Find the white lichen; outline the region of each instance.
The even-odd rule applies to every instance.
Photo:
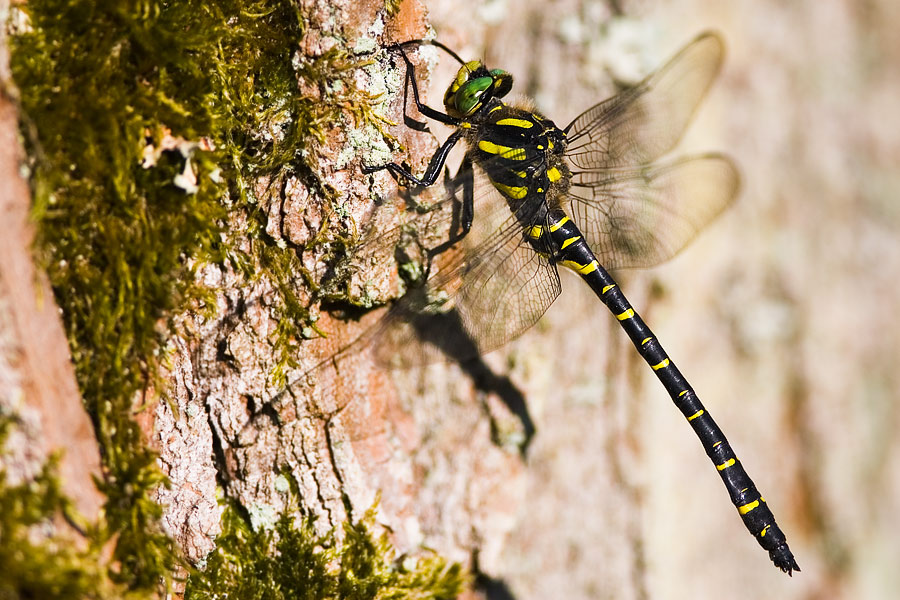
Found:
[[[278,519],[278,512],[276,508],[268,504],[261,503],[252,505],[248,508],[248,512],[251,526],[254,531],[269,530],[273,529]]]

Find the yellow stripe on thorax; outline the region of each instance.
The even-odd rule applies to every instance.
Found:
[[[549,231],[554,232],[561,228],[564,224],[570,221],[569,216],[565,216],[557,222],[550,226]]]
[[[487,140],[482,140],[478,142],[478,148],[486,153],[499,155],[510,160],[524,160],[527,158],[525,150],[522,148],[513,148],[496,144]]]
[[[521,128],[526,129],[533,127],[533,123],[530,121],[524,119],[514,118],[511,117],[502,119],[496,122],[497,125],[506,126],[513,126]]]
[[[563,176],[560,172],[556,167],[552,167],[546,171],[547,178],[551,183],[559,180]]]
[[[516,199],[522,199],[526,197],[528,193],[527,187],[517,186],[509,186],[492,181],[492,184],[501,192],[509,197]]]
[[[561,250],[566,248],[577,241],[581,239],[581,236],[574,236],[565,240],[560,247]]]

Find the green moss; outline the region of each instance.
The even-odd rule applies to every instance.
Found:
[[[394,16],[399,13],[400,7],[402,4],[402,0],[385,0],[385,10],[389,16]]]
[[[121,565],[117,578],[135,587],[152,587],[177,564],[176,552],[157,524],[162,510],[147,496],[163,479],[132,418],[134,397],[157,372],[159,350],[168,330],[164,320],[187,302],[202,302],[206,295],[191,282],[189,258],[216,256],[220,249],[221,189],[208,178],[215,165],[209,152],[195,152],[191,163],[199,181],[196,193],[188,194],[174,182],[184,172],[188,160],[177,151],[162,152],[151,169],[141,166],[145,147],[160,147],[167,129],[183,140],[199,140],[211,127],[210,116],[194,109],[211,93],[201,68],[190,59],[202,42],[193,35],[180,35],[182,27],[198,23],[187,15],[154,10],[149,17],[139,18],[140,5],[128,3],[94,3],[45,0],[27,4],[33,31],[14,39],[13,70],[21,95],[33,163],[34,214],[38,227],[36,248],[61,307],[82,395],[96,426],[103,459],[108,535],[118,534],[114,559]]]
[[[161,390],[157,375],[165,340],[173,331],[172,317],[189,309],[211,312],[211,292],[195,283],[194,270],[207,262],[228,262],[248,278],[269,277],[279,292],[279,326],[274,341],[280,360],[275,377],[293,365],[296,336],[315,332],[315,316],[294,291],[298,282],[310,284],[294,249],[281,246],[265,234],[266,217],[251,189],[263,177],[275,192],[291,174],[329,203],[335,194],[322,185],[305,159],[313,143],[324,140],[327,125],[348,117],[358,126],[378,127],[371,96],[353,87],[352,72],[365,64],[337,46],[318,57],[306,58],[297,53],[306,23],[296,4],[287,0],[226,0],[222,2],[145,0],[33,0],[18,7],[29,15],[30,28],[11,39],[13,76],[20,91],[23,128],[31,162],[38,257],[49,276],[64,319],[81,392],[96,429],[103,459],[102,491],[107,495],[104,539],[115,540],[113,577],[132,589],[154,589],[180,564],[177,552],[159,525],[161,510],[150,498],[153,488],[166,484],[134,421],[135,399],[150,385]],[[247,235],[253,240],[249,253],[238,248]],[[246,229],[230,231],[231,222],[241,222]]]
[[[467,578],[458,565],[449,565],[440,557],[432,556],[414,560],[398,561],[385,535],[375,536],[371,531],[374,521],[374,510],[370,510],[359,523],[344,525],[342,543],[337,545],[334,531],[324,535],[316,535],[311,519],[303,519],[297,523],[285,513],[280,516],[272,529],[260,528],[254,531],[233,507],[228,507],[225,513],[216,551],[209,556],[205,570],[193,574],[188,581],[186,600],[210,600],[224,598],[254,598],[259,600],[390,599],[454,599],[460,594]]]
[[[69,503],[61,493],[55,472],[56,460],[50,460],[32,481],[16,485],[8,485],[5,471],[0,471],[0,575],[0,598],[7,600],[23,600],[37,598],[49,600],[120,598],[123,591],[112,583],[99,566],[99,553],[96,545],[82,551],[75,551],[68,541],[54,538],[40,543],[36,542],[31,529],[47,524],[55,517],[68,511]],[[3,447],[12,418],[0,415],[0,451]]]

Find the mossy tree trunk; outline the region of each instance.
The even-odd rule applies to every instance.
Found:
[[[319,533],[360,518],[377,502],[379,519],[399,552],[413,555],[432,552],[499,575],[505,539],[520,520],[526,482],[524,441],[532,432],[525,395],[547,396],[555,388],[549,367],[584,354],[545,330],[534,353],[527,344],[513,349],[506,363],[495,360],[479,366],[437,365],[392,375],[363,350],[346,357],[338,371],[324,369],[297,380],[311,367],[356,338],[380,317],[384,310],[366,308],[397,296],[395,266],[349,270],[340,288],[326,287],[343,253],[373,221],[390,228],[394,212],[376,207],[394,198],[397,185],[389,175],[363,176],[359,167],[399,157],[421,173],[438,143],[433,135],[406,127],[402,113],[404,67],[396,55],[383,50],[392,43],[429,36],[427,13],[421,2],[318,2],[298,1],[302,35],[273,54],[290,59],[293,87],[272,78],[270,90],[223,89],[212,110],[253,116],[241,134],[272,155],[252,154],[225,144],[224,158],[232,158],[240,174],[223,189],[225,259],[186,253],[190,274],[205,291],[176,316],[160,312],[172,329],[158,359],[142,363],[160,367],[161,377],[147,376],[146,388],[126,403],[169,482],[154,496],[163,506],[161,524],[190,562],[199,562],[214,549],[221,529],[222,494],[239,507],[256,529],[271,527],[282,510],[295,508],[314,518]],[[490,34],[499,14],[489,8],[436,3],[431,8],[443,23],[441,39],[476,57],[489,47],[487,59],[526,76],[517,88],[559,103],[569,67],[535,76],[539,56],[512,50],[539,42],[542,61],[568,66],[551,32],[537,26],[538,6],[506,15],[505,25],[518,39],[502,45]],[[603,569],[609,589],[634,589],[641,576],[639,553],[619,553],[615,548],[640,546],[630,488],[610,489],[604,476],[597,487],[575,474],[573,485],[624,498],[622,513],[599,512],[591,518],[607,532],[602,544],[615,559]],[[158,161],[168,152],[196,156],[211,146],[174,128],[159,139],[150,135],[144,154]],[[438,55],[431,47],[412,56],[424,92]],[[202,192],[209,169],[201,165],[193,183],[186,165],[175,184],[188,194]],[[523,522],[550,522],[566,508],[551,501]],[[357,305],[358,321],[319,309],[322,297],[333,306]],[[277,111],[285,89],[302,100],[284,114]],[[457,69],[440,57],[441,83]],[[612,471],[620,458],[612,451],[601,460]],[[265,104],[252,114],[243,95]],[[594,348],[596,363],[616,367]],[[437,106],[442,91],[432,89],[428,101]],[[603,331],[608,326],[603,315],[592,322]],[[115,434],[104,430],[101,439],[115,440]],[[235,63],[251,58],[235,53]]]
[[[332,50],[354,53],[373,63],[356,69],[350,79],[357,89],[377,96],[381,125],[354,121],[347,112],[324,127],[324,135],[289,169],[258,179],[253,190],[265,235],[246,244],[271,245],[253,279],[227,265],[205,265],[197,276],[217,292],[217,319],[184,314],[180,329],[188,333],[171,342],[168,379],[174,386],[154,408],[145,428],[173,485],[160,491],[165,523],[191,558],[199,559],[214,547],[221,511],[215,487],[240,504],[256,527],[265,527],[290,502],[285,480],[296,482],[301,512],[316,516],[320,532],[357,518],[378,502],[379,522],[390,530],[397,550],[414,555],[428,549],[501,577],[505,539],[517,528],[527,539],[531,521],[549,527],[569,511],[549,488],[537,514],[521,516],[527,481],[525,440],[533,433],[526,398],[554,396],[554,377],[568,377],[579,370],[608,369],[607,377],[617,381],[621,364],[606,358],[628,350],[616,337],[599,349],[584,337],[577,346],[547,330],[512,350],[506,363],[498,356],[476,367],[446,364],[393,373],[381,367],[364,348],[342,357],[340,366],[303,373],[371,327],[385,309],[356,311],[359,321],[317,308],[309,299],[325,297],[331,306],[366,306],[394,298],[398,276],[394,264],[356,266],[342,288],[317,288],[334,275],[334,247],[374,226],[391,228],[396,184],[389,175],[363,176],[359,167],[399,159],[421,174],[438,143],[433,135],[406,127],[402,113],[404,67],[397,55],[382,50],[392,43],[428,36],[425,5],[408,0],[393,15],[379,3],[301,3],[308,25],[296,61],[313,65]],[[503,37],[492,36],[499,15],[476,6],[435,3],[428,7],[441,22],[441,39],[470,56],[481,56],[521,76],[518,93],[542,94],[549,107],[564,106],[569,113],[612,92],[606,77],[574,97],[566,86],[578,67],[567,59],[553,31],[538,25],[542,9],[535,4],[503,16]],[[639,596],[644,575],[637,490],[623,472],[628,453],[615,447],[592,459],[598,477],[581,474],[575,461],[560,474],[570,485],[607,498],[620,509],[563,519],[567,527],[585,519],[605,534],[592,550],[610,558],[601,569],[607,586]],[[432,106],[439,106],[443,87],[458,67],[431,47],[412,54],[420,86]],[[601,437],[615,439],[638,418],[631,408],[610,421]],[[301,76],[301,92],[328,100],[335,84]],[[610,327],[606,315],[586,300],[581,322],[604,332]],[[610,399],[601,376],[585,387],[586,396]],[[288,312],[282,303],[292,295],[309,313]],[[249,229],[243,214],[229,224],[232,231]],[[435,87],[429,84],[433,61],[441,66]],[[541,52],[523,53],[517,49],[535,46]],[[592,364],[577,364],[582,356],[592,356]],[[279,249],[296,257],[285,263]],[[303,320],[288,324],[286,314]],[[385,133],[399,141],[388,145]]]
[[[363,272],[340,289],[315,290],[334,267],[334,247],[342,237],[356,237],[377,218],[383,227],[392,227],[390,214],[373,215],[374,204],[392,200],[397,185],[390,176],[363,177],[360,164],[385,161],[400,153],[416,172],[422,172],[437,144],[431,133],[417,133],[403,124],[402,62],[382,49],[393,43],[427,36],[426,7],[410,0],[392,14],[383,3],[301,3],[307,26],[296,60],[313,65],[329,52],[356,53],[358,65],[342,80],[371,95],[381,122],[356,122],[348,111],[334,113],[339,118],[320,127],[324,134],[292,168],[256,182],[254,192],[265,230],[261,240],[247,240],[248,244],[273,244],[273,255],[284,251],[296,257],[289,262],[264,257],[251,281],[228,264],[203,265],[197,277],[217,292],[217,318],[183,314],[179,328],[184,334],[171,342],[166,379],[173,385],[149,411],[145,429],[172,484],[158,493],[166,508],[164,521],[192,561],[214,549],[221,511],[215,488],[241,505],[255,526],[265,527],[289,505],[285,477],[296,482],[300,511],[316,517],[320,533],[361,516],[378,502],[378,522],[389,528],[399,552],[417,554],[430,547],[451,559],[468,563],[475,552],[496,553],[514,514],[523,465],[518,450],[500,447],[491,438],[491,424],[470,381],[457,368],[435,367],[411,375],[400,385],[363,350],[345,359],[339,373],[324,368],[296,381],[306,370],[354,339],[383,314],[383,310],[361,310],[361,320],[341,318],[312,305],[305,322],[285,324],[284,297],[292,295],[305,306],[318,296],[345,307],[383,302],[396,295],[396,267],[389,264],[382,274]],[[301,92],[328,99],[335,81],[301,80]],[[420,85],[427,85],[430,66],[416,55]],[[241,215],[228,225],[235,232],[248,227]],[[385,134],[396,137],[395,151],[385,145]]]
[[[0,374],[7,382],[0,399],[21,416],[5,468],[33,475],[50,451],[64,448],[59,477],[81,513],[89,519],[103,500],[89,482],[96,473],[121,492],[114,507],[130,518],[153,513],[127,510],[140,501],[148,465],[120,454],[121,415],[136,423],[170,484],[157,490],[165,531],[195,564],[216,547],[224,495],[260,530],[288,506],[314,518],[319,533],[360,517],[378,501],[378,519],[400,553],[437,553],[481,568],[483,587],[501,595],[506,584],[521,597],[652,597],[732,593],[734,597],[856,596],[853,590],[896,578],[882,559],[896,549],[896,477],[889,459],[896,450],[896,316],[897,217],[892,207],[898,140],[891,122],[897,76],[882,66],[897,63],[894,4],[876,1],[863,12],[842,1],[787,8],[776,2],[739,2],[715,9],[685,0],[663,9],[646,3],[441,0],[392,2],[300,1],[279,3],[278,20],[250,8],[217,22],[212,46],[182,25],[197,9],[166,22],[169,42],[187,62],[129,73],[125,88],[147,93],[121,113],[86,93],[71,95],[77,139],[107,144],[112,137],[92,136],[120,118],[132,128],[97,161],[62,160],[64,178],[133,168],[145,154],[159,163],[136,171],[139,197],[176,240],[182,221],[166,217],[208,201],[215,211],[190,213],[201,241],[165,254],[162,241],[152,248],[166,260],[142,262],[137,251],[79,287],[65,277],[75,258],[46,251],[54,238],[86,239],[56,224],[67,197],[33,179],[40,254],[54,293],[28,263],[27,193],[16,154],[16,97],[4,83],[0,120],[0,178],[5,236],[0,247]],[[464,58],[479,57],[516,75],[515,92],[532,97],[560,125],[615,90],[610,80],[635,81],[704,27],[721,28],[731,50],[722,78],[698,116],[707,141],[691,149],[729,151],[746,173],[747,191],[733,211],[672,264],[653,274],[623,275],[621,283],[702,395],[766,494],[805,571],[783,583],[739,525],[695,441],[608,316],[575,280],[535,331],[474,369],[451,363],[391,374],[362,349],[308,377],[302,374],[367,330],[399,290],[393,264],[353,265],[352,249],[371,222],[390,228],[396,183],[388,175],[364,176],[359,167],[398,157],[421,173],[445,130],[416,131],[403,125],[403,66],[385,46],[430,35],[429,26]],[[137,346],[136,338],[156,340],[138,353],[90,352],[91,326],[77,325],[102,294],[112,299],[111,321],[140,312],[141,330],[109,326],[100,349]],[[425,51],[411,55],[433,107],[457,68],[448,58]],[[133,301],[128,261],[168,265],[170,280]],[[98,430],[89,436],[68,363],[53,297],[60,303],[85,404]],[[155,98],[162,107],[153,132],[128,120]],[[104,65],[144,46],[113,43],[102,52]],[[103,232],[117,227],[99,210],[78,226]],[[537,432],[525,457],[520,442],[531,433],[530,417]],[[117,117],[93,123],[99,112]]]

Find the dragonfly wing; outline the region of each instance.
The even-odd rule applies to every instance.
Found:
[[[519,336],[539,319],[560,293],[561,287],[556,267],[525,242],[520,218],[528,222],[530,215],[514,215],[499,192],[493,187],[480,169],[474,167],[475,217],[472,229],[458,245],[435,259],[431,275],[422,289],[412,291],[395,303],[379,334],[378,357],[388,364],[420,364],[430,362],[437,358],[434,347],[460,360],[490,351]]]
[[[457,306],[467,330],[476,336],[482,353],[494,349],[519,336],[540,318],[561,292],[561,286],[556,266],[546,258],[553,251],[548,248],[541,255],[525,239],[522,223],[538,224],[535,213],[539,207],[526,203],[518,211],[523,214],[515,215],[507,208],[507,216],[503,221],[486,219],[473,228],[470,255],[463,276],[464,284],[460,290]],[[503,199],[483,175],[483,182],[476,181],[476,190],[480,185],[487,190],[487,194]]]
[[[640,83],[589,109],[573,121],[566,129],[568,140],[567,156],[576,169],[599,169],[638,165],[648,163],[671,150],[680,138],[721,67],[724,53],[724,45],[720,37],[713,33],[705,33],[692,41],[667,63]]]
[[[731,160],[719,153],[682,158],[668,163],[623,169],[584,171],[574,174],[569,194],[570,208],[587,241],[604,266],[609,269],[651,266],[670,259],[734,201],[740,186],[739,174]]]

